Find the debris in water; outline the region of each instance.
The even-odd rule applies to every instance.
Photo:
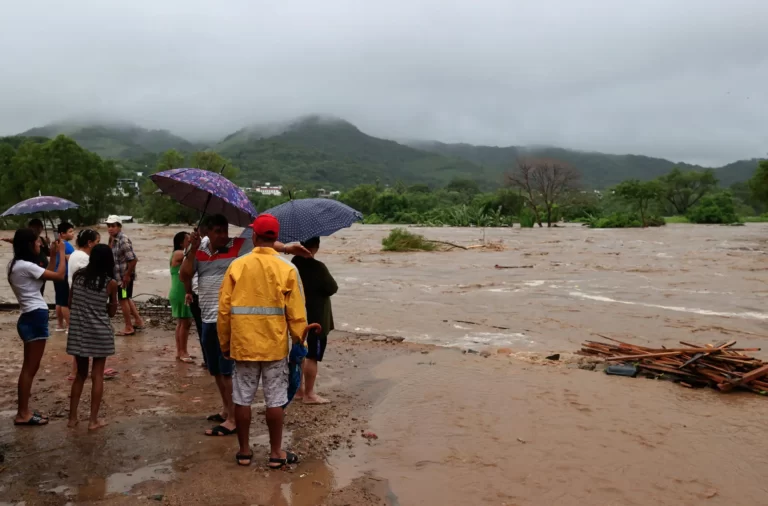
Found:
[[[583,355],[602,357],[605,361],[618,362],[635,367],[649,377],[668,379],[681,383],[687,387],[697,387],[709,386],[723,392],[728,392],[736,388],[760,393],[768,389],[768,363],[742,353],[760,351],[760,348],[735,348],[736,341],[723,342],[713,345],[700,346],[680,341],[685,348],[648,348],[625,343],[605,336],[601,336],[617,344],[588,341],[584,342],[579,353]]]

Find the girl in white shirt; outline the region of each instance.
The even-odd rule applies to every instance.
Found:
[[[29,408],[29,402],[33,380],[38,370],[49,334],[48,323],[48,306],[40,291],[45,280],[62,281],[66,279],[65,243],[57,240],[51,247],[51,255],[47,270],[38,265],[41,243],[37,234],[32,229],[17,229],[13,241],[14,256],[8,267],[8,281],[19,303],[21,313],[17,323],[17,331],[24,344],[24,359],[18,382],[18,410],[14,421],[15,425],[38,426],[48,424],[48,418]],[[58,267],[54,270],[58,260]]]
[[[72,279],[75,272],[80,269],[88,265],[90,255],[93,247],[100,243],[100,234],[92,229],[83,229],[78,234],[76,240],[76,245],[78,249],[70,255],[69,262],[69,270],[68,275],[70,288],[72,285]]]

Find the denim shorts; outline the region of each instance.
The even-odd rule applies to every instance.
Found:
[[[219,341],[216,323],[211,323],[203,322],[201,345],[204,359],[209,373],[214,376],[220,375],[231,376],[233,371],[234,361],[224,358]]]
[[[49,313],[47,309],[38,309],[21,314],[17,323],[17,331],[23,342],[27,343],[40,340],[47,340],[49,336]]]

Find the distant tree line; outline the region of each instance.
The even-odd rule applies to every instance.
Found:
[[[23,200],[40,195],[58,196],[79,204],[80,208],[51,214],[47,218],[64,219],[78,225],[94,224],[111,213],[120,212],[131,204],[131,195],[125,195],[117,190],[117,180],[120,174],[114,163],[80,147],[73,139],[60,134],[53,139],[8,137],[0,139],[0,206],[3,210]],[[21,217],[6,222],[10,227],[27,222],[30,217]]]

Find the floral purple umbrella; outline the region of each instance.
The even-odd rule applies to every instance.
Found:
[[[78,208],[78,204],[62,198],[51,196],[38,196],[23,201],[14,205],[0,215],[2,217],[32,214],[40,212],[42,213],[54,211],[61,211]]]
[[[222,175],[210,171],[193,168],[182,168],[163,171],[149,177],[164,194],[184,205],[206,214],[221,214],[225,216],[230,224],[243,227],[249,226],[258,213],[244,191]]]

